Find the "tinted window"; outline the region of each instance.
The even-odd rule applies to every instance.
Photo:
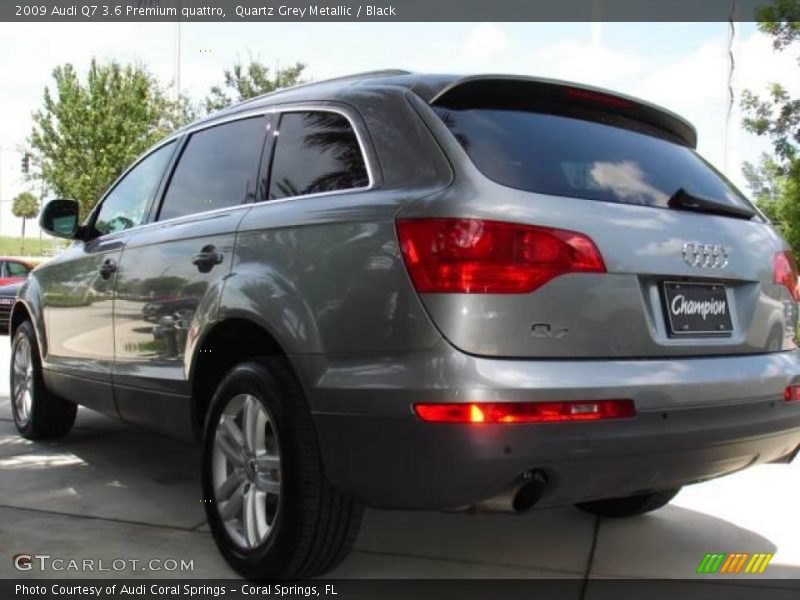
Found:
[[[478,168],[490,179],[509,187],[548,194],[642,205],[665,207],[671,196],[681,187],[694,194],[733,205],[750,207],[748,203],[734,187],[691,149],[676,143],[624,128],[564,116],[516,110],[476,109],[456,110],[437,108],[437,112]]]
[[[20,263],[14,262],[6,262],[7,272],[7,276],[12,277],[25,276],[29,273],[30,269],[25,265]]]
[[[265,120],[262,116],[232,122],[212,127],[191,135],[174,172],[159,215],[159,220],[167,219],[240,204],[245,200],[249,181],[252,177],[260,156],[265,135]]]
[[[270,199],[366,187],[368,183],[367,170],[356,135],[347,118],[337,113],[325,112],[299,112],[284,114],[281,118],[274,154],[269,191]]]
[[[146,207],[160,181],[174,148],[174,142],[170,142],[152,153],[138,163],[113,189],[106,197],[101,207],[94,225],[95,230],[100,234],[106,234],[124,230],[142,223]]]

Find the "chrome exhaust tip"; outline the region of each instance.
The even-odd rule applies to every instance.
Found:
[[[547,479],[544,474],[539,471],[534,471],[531,476],[530,479],[526,480],[517,490],[513,498],[512,504],[512,508],[514,512],[522,513],[531,510],[538,502],[546,491],[548,484]]]
[[[524,513],[532,509],[538,502],[547,490],[548,482],[546,475],[540,471],[528,471],[502,492],[492,497],[482,501],[468,508],[467,510],[479,512],[491,512]]]

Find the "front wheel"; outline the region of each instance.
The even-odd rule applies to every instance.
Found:
[[[575,504],[580,509],[594,515],[617,518],[641,515],[661,508],[667,504],[677,495],[681,487],[626,497],[600,500]]]
[[[42,374],[42,369],[36,337],[29,321],[24,321],[16,330],[12,344],[10,375],[10,385],[12,414],[16,428],[23,437],[33,440],[41,440],[62,437],[70,431],[76,418],[77,405],[53,394],[45,387]]]
[[[248,578],[304,578],[317,576],[333,568],[346,556],[356,537],[362,513],[360,506],[330,486],[324,473],[312,418],[302,390],[285,360],[277,358],[263,358],[239,364],[228,373],[218,387],[211,404],[204,431],[202,481],[207,518],[217,546],[228,563],[239,573]]]

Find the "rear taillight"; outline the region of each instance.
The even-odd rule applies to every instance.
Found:
[[[784,251],[775,255],[774,264],[774,272],[773,279],[774,283],[784,285],[789,292],[793,300],[800,301],[800,291],[798,287],[797,272],[793,254],[789,251]]]
[[[591,239],[580,233],[557,229],[511,223],[470,219],[444,218],[404,219],[397,221],[397,231],[404,260],[416,290],[422,293],[452,293],[507,294],[532,292],[557,276],[569,273],[602,273],[606,271],[602,256]]]
[[[784,400],[788,402],[796,402],[800,401],[800,385],[794,384],[785,388],[784,393]]]
[[[592,421],[633,417],[636,413],[633,400],[599,400],[593,401],[543,402],[473,403],[414,404],[414,411],[421,420],[429,422],[446,423],[532,423],[578,421]]]

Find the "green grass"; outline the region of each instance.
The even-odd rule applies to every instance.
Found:
[[[51,253],[55,249],[61,247],[61,243],[52,239],[42,238],[41,243],[37,233],[37,235],[26,236],[24,253],[22,250],[22,238],[13,236],[0,236],[0,255],[24,256],[40,256],[44,254]]]

